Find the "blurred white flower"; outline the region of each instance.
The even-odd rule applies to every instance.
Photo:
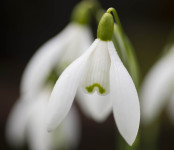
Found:
[[[118,128],[121,134],[131,146],[134,141],[138,132],[140,116],[139,101],[136,89],[132,80],[129,74],[119,58],[114,46],[111,41],[103,41],[99,39],[96,39],[86,52],[65,69],[66,70],[62,73],[54,87],[48,105],[47,115],[48,123],[48,130],[51,131],[55,129],[59,125],[69,112],[78,88],[79,88],[78,92],[77,92],[80,97],[79,99],[89,115],[90,116],[98,120],[102,120],[107,117],[113,108],[114,117]]]
[[[23,95],[31,97],[30,100],[34,100],[37,94],[42,88],[45,83],[47,78],[50,74],[52,70],[56,68],[57,71],[58,69],[58,74],[59,74],[74,60],[78,57],[89,47],[92,42],[91,32],[88,26],[73,22],[72,22],[60,33],[44,44],[34,55],[26,67],[22,78],[20,90],[21,91],[21,95]]]
[[[31,99],[26,100],[22,99],[18,100],[10,114],[7,124],[6,132],[6,136],[8,141],[12,146],[19,147],[25,144],[26,143],[28,143],[30,150],[50,150],[66,148],[75,148],[77,145],[79,141],[80,132],[80,128],[79,119],[77,114],[75,108],[72,108],[68,116],[62,123],[59,128],[58,128],[52,133],[48,133],[46,129],[45,116],[46,111],[45,110],[47,106],[48,100],[50,93],[51,89],[49,88],[45,88],[44,90],[40,92],[40,93],[35,100],[36,101],[29,100]],[[24,97],[27,98],[29,97]]]
[[[17,146],[24,144],[26,139],[31,150],[50,150],[64,146],[68,146],[75,147],[79,141],[79,121],[76,114],[74,108],[67,119],[65,119],[60,128],[59,128],[53,133],[47,133],[46,126],[44,121],[45,115],[45,109],[51,93],[51,88],[48,88],[48,85],[53,84],[50,82],[55,82],[50,79],[53,74],[53,70],[55,76],[58,77],[67,66],[78,57],[89,47],[92,42],[92,34],[88,24],[82,24],[75,20],[74,20],[60,33],[51,39],[42,46],[38,50],[31,59],[27,65],[24,71],[22,78],[20,89],[20,100],[18,100],[9,117],[7,125],[7,138],[10,143]],[[82,13],[82,18],[84,17]]]
[[[75,59],[81,55],[92,42],[91,31],[87,25],[82,25],[73,22],[68,25],[61,33],[54,37],[43,45],[36,53],[32,58],[25,69],[22,79],[21,86],[21,93],[20,100],[18,100],[13,109],[8,120],[7,127],[7,140],[13,145],[19,146],[25,143],[26,139],[31,150],[50,150],[64,146],[69,146],[73,147],[77,146],[79,139],[79,121],[76,114],[75,109],[71,110],[69,117],[62,123],[61,127],[56,130],[55,133],[48,133],[46,129],[46,124],[44,120],[45,116],[45,111],[49,97],[51,93],[51,88],[46,87],[49,83],[47,81],[53,70],[57,70],[56,75],[57,76]]]
[[[160,114],[164,109],[166,107],[167,107],[167,111],[169,115],[169,116],[173,121],[174,123],[174,44],[172,47],[171,45],[169,52],[158,61],[152,68],[147,75],[142,85],[141,91],[140,94],[141,98],[142,118],[143,123],[148,124],[155,120]]]

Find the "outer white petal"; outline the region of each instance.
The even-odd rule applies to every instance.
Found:
[[[174,65],[173,67],[174,61],[174,57],[172,58],[171,56],[173,55],[167,55],[156,63],[156,65],[154,65],[146,77],[142,85],[140,93],[141,101],[142,115],[142,119],[143,123],[147,124],[152,122],[160,113],[163,109],[171,92],[171,87],[172,81],[174,78]]]
[[[46,79],[50,72],[59,60],[59,59],[64,51],[64,50],[66,46],[69,41],[73,40],[75,32],[77,31],[75,29],[77,28],[76,24],[72,24],[74,23],[70,24],[59,34],[54,37],[43,45],[36,53],[31,59],[24,72],[21,83],[21,93],[24,94],[29,94],[29,96],[35,96],[35,94],[37,94],[44,83]]]
[[[174,124],[174,91],[169,101],[167,109],[168,114],[173,124]]]
[[[31,150],[52,150],[52,134],[47,132],[46,128],[45,119],[46,107],[48,102],[49,94],[50,96],[50,91],[47,91],[45,90],[41,92],[36,101],[32,102],[34,103],[32,108],[32,115],[29,121],[28,120],[27,134],[28,132],[27,136],[28,144]]]
[[[89,117],[95,120],[96,121],[101,122],[105,120],[108,116],[110,113],[112,109],[112,102],[109,94],[104,96],[100,95],[99,96],[96,92],[91,94],[83,93],[85,92],[81,89],[79,89],[77,93],[77,97],[78,103],[79,103],[81,107],[83,112]]]
[[[138,131],[140,118],[140,114],[139,101],[136,89],[131,77],[130,76],[126,69],[123,65],[120,59],[117,54],[112,42],[108,42],[108,48],[111,60],[110,77],[110,82],[111,88],[110,90],[111,94],[111,98],[113,102],[113,110],[114,116],[118,129],[120,133],[128,143],[130,145],[132,145],[136,137]]]
[[[17,102],[10,113],[7,123],[6,130],[6,137],[8,141],[10,144],[18,147],[23,145],[26,139],[26,131],[28,120],[30,116],[30,109],[32,105],[32,103],[27,101],[25,101],[22,99],[20,100],[17,101]]]
[[[56,83],[51,95],[50,100],[48,106],[48,112],[47,119],[48,127],[48,131],[54,130],[62,121],[65,117],[69,111],[76,93],[80,80],[85,68],[87,59],[91,52],[95,49],[96,45],[98,42],[98,40],[95,40],[95,41],[87,51],[80,57],[76,60],[70,65],[69,65],[61,75]]]

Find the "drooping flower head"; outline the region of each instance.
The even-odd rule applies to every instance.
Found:
[[[48,131],[54,130],[64,119],[68,113],[72,105],[75,95],[80,95],[80,101],[85,101],[83,102],[90,104],[86,101],[94,102],[92,103],[96,105],[90,105],[92,106],[97,106],[100,114],[105,117],[109,114],[113,107],[114,118],[120,133],[128,143],[130,146],[134,141],[138,132],[140,116],[139,102],[137,92],[135,86],[131,77],[121,61],[111,40],[113,35],[114,25],[114,20],[109,9],[102,17],[99,23],[97,34],[97,39],[93,43],[86,51],[85,53],[73,62],[66,68],[57,81],[53,89],[48,106],[48,116],[47,114]],[[91,113],[89,110],[89,116]],[[85,104],[84,107],[85,110]]]
[[[170,119],[174,122],[174,72],[174,46],[173,44],[169,47],[168,48],[168,52],[153,66],[145,78],[142,85],[140,94],[141,98],[142,118],[142,122],[147,125],[151,123],[156,120],[164,109],[166,106]]]
[[[75,7],[72,13],[72,18],[70,23],[57,35],[51,39],[42,46],[39,49],[33,56],[27,65],[25,69],[24,73],[22,77],[21,86],[20,90],[22,95],[26,95],[26,94],[34,99],[37,94],[41,89],[44,85],[47,79],[50,75],[53,70],[57,70],[56,71],[58,77],[64,69],[73,61],[78,57],[89,47],[92,42],[92,35],[89,26],[91,14],[94,8],[94,4],[90,1],[82,1]]]

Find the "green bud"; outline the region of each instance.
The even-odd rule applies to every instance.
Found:
[[[105,13],[100,20],[98,27],[97,34],[97,38],[103,41],[111,41],[112,39],[114,28],[114,23],[113,16],[109,13]]]
[[[75,8],[73,10],[72,15],[71,17],[72,21],[76,22],[80,24],[89,24],[90,22],[90,17],[91,13],[90,10],[92,10],[93,6],[94,5],[90,2],[86,1],[83,1],[81,2],[75,6]]]

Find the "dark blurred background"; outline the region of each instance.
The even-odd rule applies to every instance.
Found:
[[[73,8],[80,0],[68,0],[64,1],[56,0],[3,0],[0,7],[1,21],[1,26],[0,30],[1,34],[0,69],[0,145],[0,150],[9,150],[4,137],[5,124],[10,110],[19,96],[19,86],[22,73],[27,63],[33,54],[43,43],[62,30],[69,22],[70,15]],[[116,8],[125,31],[129,37],[135,49],[140,66],[142,75],[142,79],[150,67],[158,58],[167,40],[167,38],[174,24],[174,0],[100,0],[102,7],[106,9],[111,6]],[[102,150],[114,149],[116,137],[113,131],[117,130],[114,122],[112,116],[102,124],[98,124],[88,119],[82,114],[81,115],[83,130],[81,142],[79,146],[79,150],[99,149]],[[173,130],[165,130],[161,132],[160,144],[160,150],[166,150],[166,146],[170,148],[173,144],[172,136],[174,136]]]

